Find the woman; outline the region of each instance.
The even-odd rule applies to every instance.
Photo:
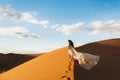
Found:
[[[90,69],[94,66],[97,65],[98,62],[100,58],[99,56],[86,53],[77,52],[74,47],[74,43],[70,40],[68,40],[69,46],[68,47],[68,51],[71,61],[74,60],[78,60],[79,64],[82,68],[90,70],[88,69]]]

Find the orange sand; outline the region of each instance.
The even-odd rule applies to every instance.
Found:
[[[63,78],[60,77],[65,76],[70,77],[72,79],[70,80],[74,80],[73,77],[73,68],[74,62],[72,62],[70,68],[71,66],[71,71],[66,72],[67,69],[68,71],[69,61],[69,57],[67,52],[67,48],[62,48],[57,50],[56,50],[40,56],[29,61],[25,63],[23,63],[23,64],[8,71],[1,74],[0,76],[0,80],[66,80],[66,78],[67,77]]]
[[[108,40],[104,40],[97,43],[102,44],[103,44],[111,46],[120,47],[120,39],[112,39]]]

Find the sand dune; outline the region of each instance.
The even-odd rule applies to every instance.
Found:
[[[0,73],[4,72],[13,68],[23,63],[36,57],[38,56],[36,55],[34,55],[30,54],[32,55],[27,54],[21,55],[23,54],[18,54],[10,53],[6,54],[0,53]]]
[[[0,80],[66,80],[68,77],[68,80],[74,80],[73,77],[73,66],[74,62],[71,63],[71,66],[69,66],[69,57],[67,52],[67,48],[62,48],[54,51],[40,56],[27,62],[22,64],[19,66],[8,71],[1,74],[0,76]],[[70,71],[69,72],[69,67],[72,70]]]
[[[35,57],[37,57],[46,53],[36,53],[34,54],[23,54],[25,55]]]
[[[120,39],[112,39],[108,41],[108,40],[99,41],[98,43],[101,44],[110,45],[111,46],[120,47]]]
[[[69,61],[69,57],[67,51],[67,47],[56,50],[45,54],[33,59],[14,68],[8,71],[1,74],[0,76],[0,80],[120,80],[120,75],[119,77],[120,71],[120,62],[119,64],[120,58],[120,39],[110,39],[112,40],[107,40],[91,43],[81,46],[76,48],[77,51],[93,54],[95,54],[100,56],[100,62],[94,67],[90,70],[87,70],[82,68],[78,65],[77,61],[71,63],[71,66],[68,65],[70,65]],[[67,70],[70,68],[71,68],[71,71]]]
[[[120,71],[120,61],[119,63],[120,59],[120,39],[110,39],[112,40],[108,40],[92,43],[88,44],[77,48],[78,51],[89,53],[94,54],[100,55],[101,58],[99,64],[90,70],[88,71],[84,69],[83,69],[80,67],[79,66],[77,63],[77,60],[75,63],[74,68],[75,66],[74,71],[74,79],[77,80],[120,80],[120,75],[119,77]]]

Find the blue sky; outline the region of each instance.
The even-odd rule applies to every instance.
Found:
[[[56,49],[60,47],[67,46],[67,40],[70,39],[74,41],[76,46],[79,46],[88,43],[101,40],[115,38],[119,38],[120,36],[120,15],[119,17],[120,11],[120,0],[18,0],[0,0],[0,48],[0,52],[8,52],[29,53],[34,53],[43,52]]]

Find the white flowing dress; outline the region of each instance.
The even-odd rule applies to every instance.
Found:
[[[97,65],[98,61],[99,63],[100,57],[101,56],[95,55],[94,55],[86,53],[77,52],[74,48],[70,47],[72,48],[68,49],[68,52],[71,57],[75,60],[78,60],[80,66],[85,69],[89,70],[90,69],[96,65]]]

